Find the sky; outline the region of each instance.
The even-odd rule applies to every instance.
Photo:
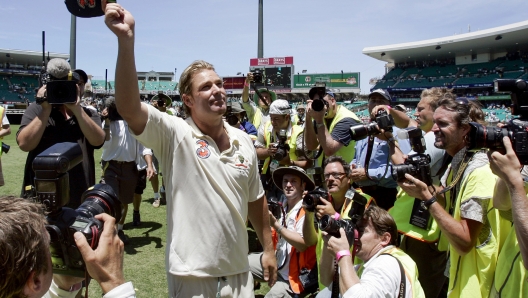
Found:
[[[366,94],[371,87],[368,79],[383,76],[385,63],[362,54],[363,48],[409,42],[443,37],[501,26],[527,20],[525,1],[457,0],[430,1],[426,0],[388,0],[368,1],[334,0],[319,1],[311,0],[264,0],[264,57],[294,56],[295,72],[320,73],[360,72],[361,93]],[[258,0],[158,0],[154,1],[118,0],[134,16],[136,23],[136,67],[138,71],[177,71],[176,76],[178,81],[182,70],[194,60],[201,59],[212,63],[220,76],[235,76],[238,72],[247,73],[250,59],[257,58]],[[70,48],[70,27],[71,17],[62,0],[18,0],[0,1],[0,49],[42,51],[41,32],[46,31],[46,51],[69,54]],[[77,18],[77,67],[102,80],[107,68],[109,80],[114,78],[117,50],[117,40],[104,23],[104,17],[85,19]]]

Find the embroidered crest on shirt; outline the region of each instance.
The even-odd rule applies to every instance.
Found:
[[[208,147],[209,145],[207,141],[205,140],[200,139],[195,142],[199,145],[199,147],[196,151],[197,156],[200,158],[205,159],[209,157],[211,153],[209,148]]]
[[[248,167],[245,162],[245,158],[241,155],[238,155],[238,157],[239,163],[235,164],[235,166],[240,167],[248,168]]]

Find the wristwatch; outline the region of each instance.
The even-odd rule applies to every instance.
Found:
[[[425,201],[421,201],[421,206],[423,209],[428,210],[432,204],[436,202],[437,200],[436,196],[432,196],[431,198]]]

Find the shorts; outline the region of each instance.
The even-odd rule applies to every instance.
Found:
[[[134,193],[137,194],[141,195],[146,187],[146,179],[147,173],[146,169],[145,169],[138,171],[138,177],[137,182]]]
[[[135,161],[129,162],[123,162],[111,160],[111,161],[102,161],[104,183],[111,186],[122,204],[129,204],[133,202],[134,194],[138,178],[138,170]]]

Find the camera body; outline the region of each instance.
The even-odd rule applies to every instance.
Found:
[[[51,80],[47,83],[46,92],[46,98],[49,104],[54,104],[75,103],[77,100],[77,80]]]
[[[285,129],[280,129],[278,134],[277,141],[274,146],[277,150],[273,157],[275,160],[279,161],[285,158],[287,155],[290,149],[288,144],[287,143],[287,130]]]
[[[409,155],[403,164],[397,165],[393,165],[392,170],[392,175],[393,179],[399,182],[406,181],[405,174],[409,174],[428,185],[432,185],[432,179],[430,171],[430,165],[431,159],[429,155],[424,153],[426,149],[425,140],[423,137],[421,129],[413,127],[400,130],[398,133],[399,138],[404,139],[409,139],[412,150],[417,153]]]
[[[283,208],[282,203],[277,200],[276,197],[269,197],[267,200],[268,210],[271,211],[271,212],[276,219],[280,219],[282,215],[282,212]]]
[[[351,197],[353,199],[351,208],[348,214],[349,219],[343,219],[335,220],[332,216],[328,215],[324,215],[319,222],[319,226],[320,230],[328,233],[328,234],[337,238],[340,238],[340,234],[339,229],[342,228],[344,229],[349,244],[354,244],[354,230],[357,229],[357,224],[362,217],[364,213],[367,202],[366,198],[352,189],[348,189],[346,196],[347,198]]]
[[[311,88],[309,92],[309,98],[312,100],[311,107],[313,110],[318,112],[323,110],[326,107],[324,106],[328,107],[328,103],[323,99],[326,94],[326,84],[324,83],[315,83],[314,87]],[[318,95],[318,98],[314,99],[315,95]]]
[[[371,135],[380,134],[381,130],[388,131],[392,132],[392,128],[394,125],[394,120],[392,116],[388,114],[384,109],[380,109],[377,113],[375,121],[371,122],[367,124],[360,124],[350,127],[350,130],[353,140],[359,140]]]
[[[166,103],[164,99],[158,99],[157,101],[157,105],[158,107],[162,107],[165,106]]]
[[[303,205],[305,205],[306,210],[310,212],[315,212],[315,209],[317,205],[323,205],[321,198],[328,199],[329,195],[329,194],[325,189],[321,187],[318,187],[313,190],[308,192],[303,198]]]
[[[253,82],[257,84],[262,84],[263,80],[263,76],[262,72],[258,69],[255,69],[253,73]]]
[[[73,236],[76,231],[84,234],[93,250],[97,247],[100,236],[103,230],[103,223],[93,217],[98,214],[106,213],[119,220],[121,216],[121,205],[111,186],[104,184],[99,184],[89,188],[82,196],[82,203],[76,210],[64,207],[69,201],[69,178],[68,171],[82,161],[82,151],[77,143],[59,143],[50,147],[38,155],[34,160],[32,165],[35,172],[35,179],[36,191],[32,197],[44,206],[47,213],[47,222],[46,229],[50,236],[50,251],[52,259],[52,268],[54,273],[58,274],[81,277],[85,277],[85,264],[77,247]]]
[[[511,94],[512,104],[512,115],[517,115],[521,117],[510,120],[503,128],[488,126],[484,126],[480,124],[472,122],[470,123],[471,129],[469,135],[469,141],[468,150],[479,150],[485,148],[492,150],[504,149],[502,140],[504,136],[508,136],[512,142],[512,146],[521,164],[528,165],[528,82],[523,80],[507,79],[495,79],[494,84],[495,92],[506,92]]]

